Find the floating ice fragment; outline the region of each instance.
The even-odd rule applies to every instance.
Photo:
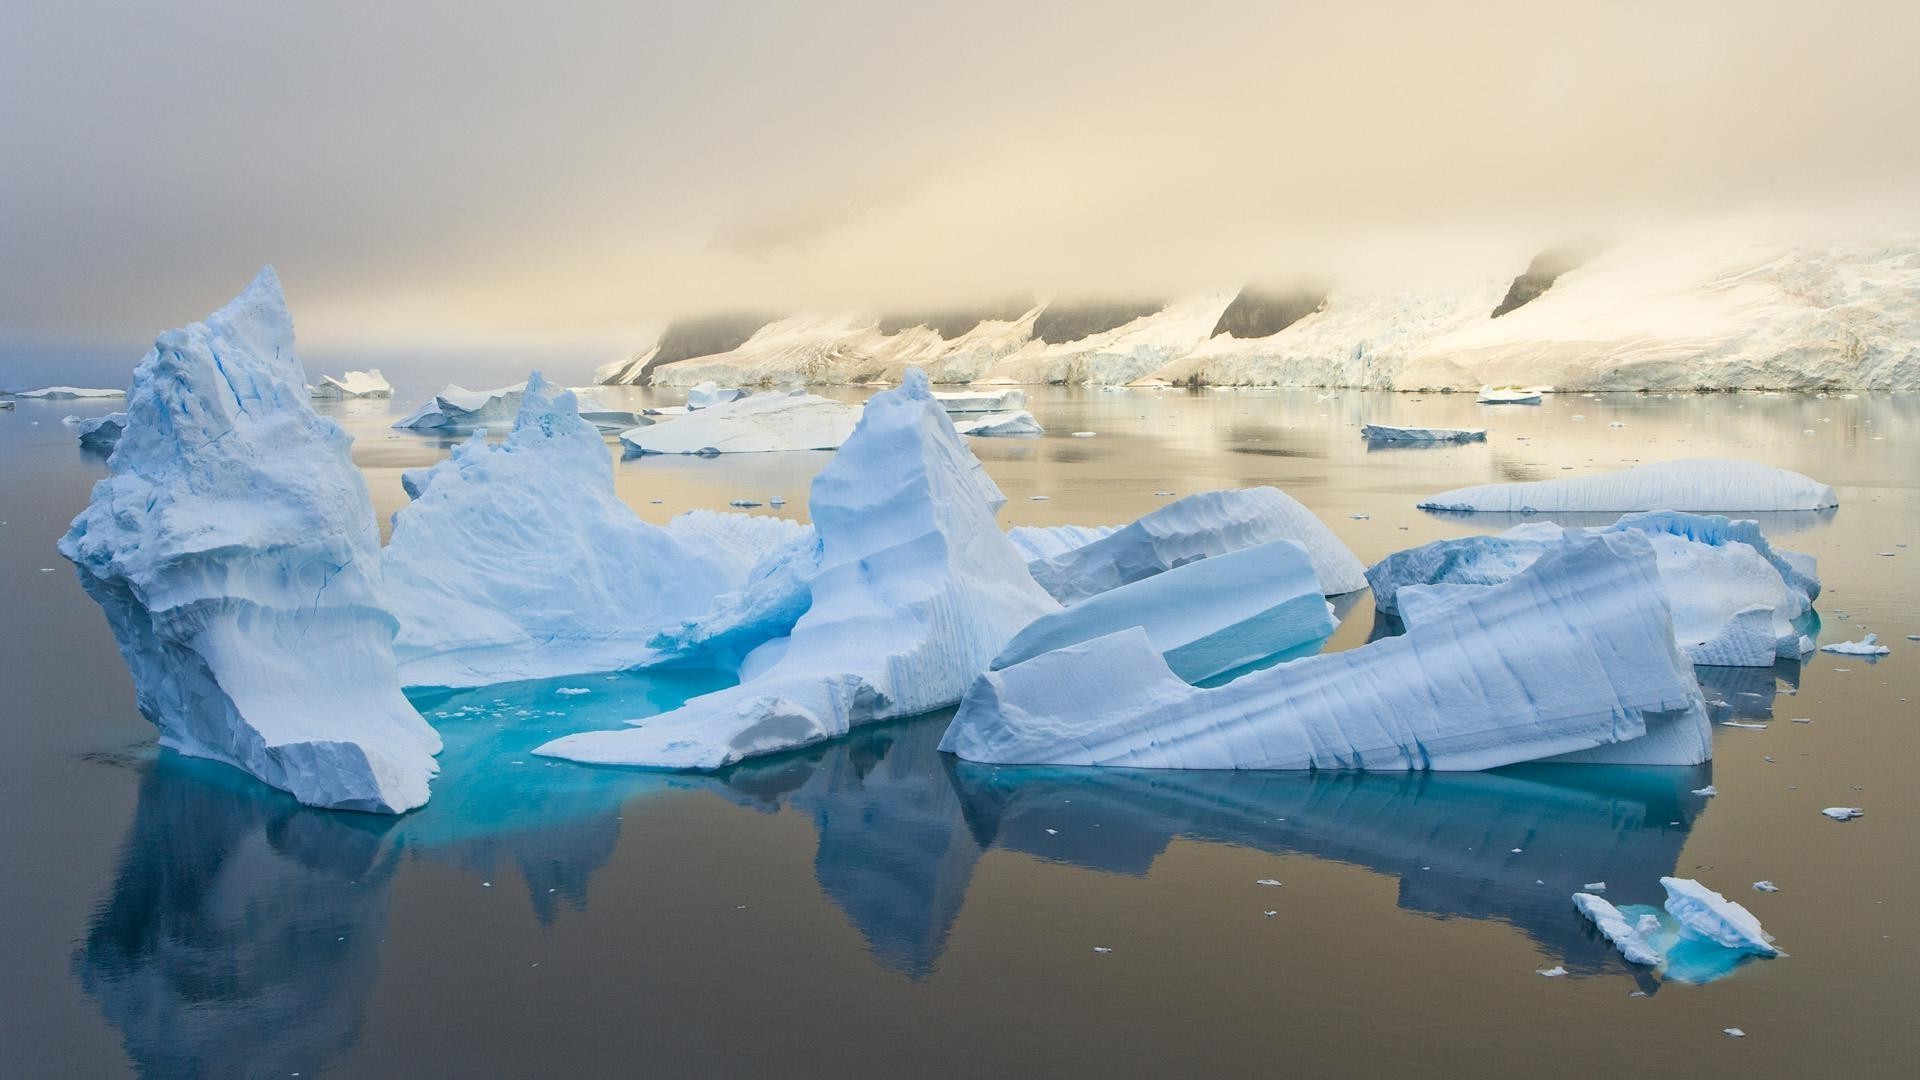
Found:
[[[1260,879],[1255,882],[1256,885],[1277,887],[1282,885],[1281,881],[1270,879]]]
[[[1091,431],[1077,431],[1072,433],[1072,437],[1079,438],[1091,438],[1096,436],[1096,433]]]
[[[1659,931],[1659,919],[1652,915],[1644,915],[1631,923],[1616,906],[1590,891],[1573,894],[1573,904],[1580,913],[1594,924],[1597,930],[1614,945],[1628,962],[1648,966],[1659,964],[1664,957],[1652,941]]]
[[[1590,893],[1604,893],[1607,888],[1607,883],[1603,881],[1601,882],[1587,883],[1582,886],[1583,890]]]
[[[1890,653],[1889,647],[1878,644],[1877,634],[1869,633],[1861,641],[1851,642],[1842,642],[1820,646],[1820,651],[1844,655],[1863,656],[1882,656]]]
[[[729,505],[736,508],[752,508],[762,506],[763,502],[743,498],[730,500]]]
[[[592,692],[589,688],[581,687],[560,687],[554,693],[564,696],[574,696],[588,694]]]
[[[1702,788],[1692,790],[1692,794],[1703,797],[1711,797],[1718,794],[1717,789],[1714,785],[1710,784]]]
[[[1568,970],[1563,966],[1557,965],[1548,969],[1537,969],[1536,974],[1546,977],[1553,978],[1564,976],[1568,974]]]
[[[1743,907],[1693,880],[1663,876],[1659,881],[1668,894],[1664,907],[1684,928],[1714,941],[1723,947],[1765,956],[1777,956],[1779,952],[1754,916]]]
[[[1822,814],[1834,820],[1843,822],[1864,815],[1864,810],[1858,807],[1830,807],[1822,810]]]
[[[1114,951],[1111,947],[1095,947],[1093,947],[1093,951],[1098,954],[1108,954]]]
[[[1742,1029],[1735,1027],[1722,1028],[1723,1033],[1731,1037],[1740,1038],[1744,1038],[1746,1034]]]
[[[1410,443],[1428,443],[1486,441],[1486,429],[1401,427],[1378,424],[1367,424],[1362,427],[1361,433],[1364,439],[1374,442]]]
[[[1838,505],[1834,490],[1803,475],[1753,462],[1719,459],[1699,459],[1643,465],[1598,475],[1518,483],[1489,484],[1446,491],[1422,501],[1419,507],[1436,510],[1510,512],[1627,511],[1744,512],[1824,509]]]
[[[1030,411],[1021,410],[1010,412],[996,412],[955,420],[955,428],[960,434],[977,437],[1018,437],[1043,435],[1045,431]]]
[[[1755,891],[1770,893],[1778,892],[1779,890],[1775,884],[1769,880],[1761,880],[1753,883],[1751,888]]]

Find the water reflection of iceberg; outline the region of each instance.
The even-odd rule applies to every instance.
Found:
[[[138,804],[111,895],[96,915],[73,964],[81,987],[99,1001],[104,1017],[121,1031],[126,1051],[145,1076],[240,1077],[314,1072],[336,1062],[358,1040],[377,967],[396,859],[384,836],[393,818],[312,810],[224,765],[168,754],[141,779]]]

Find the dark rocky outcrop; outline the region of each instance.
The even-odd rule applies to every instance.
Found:
[[[1533,257],[1526,271],[1514,279],[1504,299],[1491,313],[1491,317],[1497,318],[1530,302],[1546,292],[1560,276],[1585,264],[1602,250],[1606,244],[1592,238],[1580,238],[1553,245]]]
[[[1100,301],[1051,302],[1036,319],[1033,337],[1048,344],[1059,344],[1078,340],[1119,327],[1140,317],[1156,313],[1166,305],[1162,301],[1128,302]]]
[[[1295,289],[1285,290],[1263,290],[1249,286],[1243,289],[1223,312],[1209,336],[1228,334],[1237,339],[1246,340],[1268,337],[1281,331],[1307,315],[1319,310],[1328,298],[1324,290]]]
[[[655,368],[682,360],[731,351],[745,342],[756,332],[779,317],[757,312],[730,312],[673,320],[662,333],[652,354],[640,371],[630,374],[623,372],[623,381],[643,383]]]

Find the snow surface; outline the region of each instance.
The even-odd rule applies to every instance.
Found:
[[[1040,384],[1109,385],[1129,383],[1172,362],[1206,340],[1239,290],[1186,297],[1174,300],[1159,311],[1076,341],[1051,343],[1032,338],[998,361],[977,381],[989,384]]]
[[[1344,652],[1303,658],[1251,673],[1213,690],[1191,687],[1170,670],[1142,629],[1128,629],[983,674],[968,691],[941,748],[981,762],[1200,769],[1478,770],[1537,759],[1644,764],[1697,764],[1711,757],[1710,725],[1691,667],[1675,647],[1651,545],[1643,533],[1568,534],[1559,546],[1505,584],[1482,589],[1408,632]]]
[[[1364,566],[1309,510],[1276,488],[1261,487],[1198,493],[1173,502],[1084,546],[1029,563],[1030,572],[1057,600],[1069,604],[1186,563],[1278,539],[1292,539],[1308,550],[1326,595],[1337,595],[1366,587]]]
[[[651,375],[655,386],[689,386],[711,380],[739,386],[771,385],[798,382],[848,385],[900,381],[908,367],[922,367],[935,383],[969,383],[1029,341],[1041,308],[1036,307],[1016,320],[987,320],[951,341],[926,326],[907,327],[894,334],[881,333],[878,317],[867,313],[802,313],[765,325],[733,351],[712,356],[691,358],[657,367]],[[644,358],[626,369],[637,373],[644,364]]]
[[[696,454],[708,449],[722,453],[746,453],[837,449],[847,440],[861,416],[861,408],[814,395],[757,395],[708,407],[649,426],[625,431],[620,437],[630,454]]]
[[[1741,905],[1691,879],[1664,876],[1659,881],[1668,894],[1664,907],[1685,929],[1712,940],[1725,948],[1767,956],[1777,956],[1779,952],[1754,916]]]
[[[999,412],[980,414],[969,414],[962,418],[955,418],[955,428],[960,434],[978,437],[1005,437],[1036,436],[1044,434],[1044,429],[1030,412],[1021,410],[1013,412]]]
[[[1434,495],[1418,504],[1423,509],[1451,511],[1527,513],[1544,512],[1617,512],[1667,510],[1706,513],[1819,510],[1839,505],[1833,489],[1800,474],[1754,462],[1720,459],[1694,459],[1636,466],[1595,475],[1528,482],[1492,484],[1461,488]]]
[[[1629,963],[1650,966],[1659,964],[1665,958],[1653,943],[1660,927],[1658,917],[1646,915],[1630,923],[1624,914],[1608,901],[1589,892],[1574,893],[1573,902],[1577,910],[1595,925],[1596,929],[1614,945]]]
[[[1190,682],[1198,682],[1285,652],[1322,642],[1337,626],[1305,548],[1292,540],[1277,540],[1174,567],[1163,573],[1114,588],[1036,620],[1021,631],[990,664],[997,671],[1046,652],[1098,638],[1131,627],[1141,627],[1173,673]]]
[[[1616,524],[1584,532],[1641,531],[1651,538],[1670,609],[1677,643],[1695,664],[1771,668],[1777,655],[1794,658],[1806,651],[1795,621],[1807,613],[1819,592],[1818,580],[1810,576],[1811,558],[1797,564],[1770,546],[1756,522],[1680,513],[1660,512],[1623,516]],[[1558,544],[1563,530],[1549,522],[1518,526],[1499,536],[1472,536],[1442,540],[1392,554],[1366,572],[1378,608],[1411,624],[1480,587],[1506,581]]]
[[[538,753],[581,761],[678,769],[716,769],[743,758],[799,747],[844,734],[855,724],[921,713],[952,704],[1018,630],[1058,606],[1026,575],[1024,560],[993,520],[1005,499],[967,448],[931,394],[927,375],[913,369],[900,387],[870,400],[853,434],[813,482],[810,504],[821,561],[810,582],[810,604],[789,635],[758,647],[755,657],[771,650],[772,658],[743,664],[743,681],[627,730],[581,733],[546,743]]]
[[[389,398],[392,393],[392,387],[377,368],[366,371],[346,371],[342,377],[323,375],[320,383],[314,389],[313,394],[315,398],[331,400],[358,398]]]
[[[96,417],[72,418],[80,446],[86,449],[110,452],[117,444],[126,426],[129,415],[125,412],[117,412]]]
[[[527,382],[512,432],[496,446],[477,434],[411,484],[419,495],[395,514],[385,561],[387,591],[401,624],[394,647],[406,685],[461,686],[618,669],[644,658],[653,632],[705,609],[716,595],[737,585],[741,577],[701,547],[684,543],[667,530],[641,521],[615,493],[611,456],[599,430],[579,417],[573,393],[551,386],[536,373]]]
[[[441,740],[402,696],[393,654],[395,623],[381,588],[381,556],[369,493],[350,457],[350,437],[311,409],[280,283],[269,266],[231,302],[203,322],[163,333],[134,372],[126,429],[91,500],[59,544],[87,591],[102,605],[134,680],[139,708],[159,729],[162,746],[235,765],[311,806],[397,814],[425,803]]]
[[[1362,437],[1373,441],[1388,442],[1408,442],[1412,443],[1485,441],[1486,435],[1485,429],[1399,427],[1379,424],[1367,424],[1362,427]]]
[[[475,391],[451,384],[393,425],[394,429],[463,433],[485,425],[498,424],[512,420],[518,410],[525,383],[491,390]]]
[[[127,391],[116,389],[81,388],[68,386],[51,386],[43,388],[16,392],[11,396],[25,399],[58,400],[87,399],[92,398],[105,399],[122,398],[127,396]]]

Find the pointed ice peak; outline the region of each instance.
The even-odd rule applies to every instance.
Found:
[[[932,400],[931,384],[929,378],[923,369],[916,367],[909,367],[903,374],[902,381],[898,391],[904,397],[915,400]]]

